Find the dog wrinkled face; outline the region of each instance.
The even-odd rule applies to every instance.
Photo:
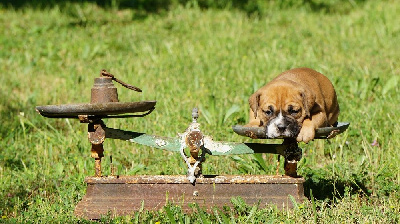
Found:
[[[282,88],[278,91],[263,91],[256,93],[255,97],[256,107],[252,107],[253,111],[256,111],[255,115],[260,121],[260,126],[266,126],[266,134],[268,138],[275,138],[286,137],[295,138],[299,133],[304,119],[308,113],[307,107],[304,103],[304,93],[305,92],[290,88]]]
[[[301,113],[301,108],[296,108],[292,105],[288,105],[286,110],[281,110],[283,109],[276,110],[273,105],[269,105],[267,110],[262,110],[265,115],[267,121],[266,124],[266,133],[268,138],[289,137],[293,138],[297,136],[301,128],[301,124],[296,119]]]

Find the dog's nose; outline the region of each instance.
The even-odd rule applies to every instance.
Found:
[[[286,130],[287,126],[288,125],[282,124],[278,124],[277,127],[280,132],[284,132]]]

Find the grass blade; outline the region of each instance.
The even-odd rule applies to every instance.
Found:
[[[266,164],[261,153],[257,153],[253,155],[253,157],[256,161],[259,166],[265,171],[267,171],[267,169],[268,169]]]
[[[316,205],[315,200],[312,193],[312,189],[310,189],[310,194],[312,205],[312,209],[314,218],[314,222],[317,223],[318,219],[317,218]]]
[[[289,197],[292,203],[294,208],[296,209],[294,210],[298,210],[299,209],[298,204],[294,197],[291,195],[289,195]]]
[[[252,208],[246,220],[246,223],[254,223],[254,220],[252,220],[254,215],[258,208],[258,204],[255,204]]]
[[[209,224],[211,223],[207,218],[204,213],[202,209],[201,211],[201,209],[197,203],[195,203],[195,206],[198,212],[201,223]]]
[[[214,123],[214,120],[212,116],[208,110],[203,107],[203,105],[199,105],[199,109],[202,117],[204,117],[204,118],[208,124],[210,124]]]
[[[175,224],[176,224],[176,222],[173,214],[170,208],[170,205],[168,205],[164,207],[165,210],[168,218],[170,222],[170,223]]]
[[[233,105],[225,114],[223,121],[224,124],[230,116],[235,113],[240,111],[240,107],[237,105]]]
[[[214,209],[214,214],[217,218],[218,222],[222,224],[229,223],[231,223],[228,217],[219,209],[214,208],[216,209]]]
[[[386,95],[389,91],[397,86],[400,79],[400,77],[398,76],[392,76],[387,82],[383,88],[382,89],[382,95]]]

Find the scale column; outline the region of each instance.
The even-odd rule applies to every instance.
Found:
[[[101,166],[101,160],[104,156],[104,152],[103,143],[105,139],[105,132],[103,128],[104,122],[100,119],[95,119],[91,120],[86,117],[86,120],[80,118],[81,122],[88,123],[88,137],[91,144],[91,157],[95,159],[95,177],[102,177]],[[117,89],[114,85],[112,81],[113,79],[116,80],[114,76],[104,70],[102,70],[99,77],[95,78],[93,86],[91,90],[91,103],[104,103],[119,102],[118,97]]]
[[[95,175],[96,177],[100,177],[102,176],[101,169],[101,160],[104,156],[103,151],[104,153],[103,143],[105,139],[105,132],[103,128],[102,127],[102,121],[100,120],[95,123],[89,123],[88,126],[88,136],[89,140],[91,143],[91,157],[95,159]]]
[[[292,138],[288,138],[284,139],[283,145],[285,145],[284,156],[285,162],[284,160],[284,165],[285,175],[292,177],[298,177],[297,172],[297,164],[300,160],[302,157],[302,151],[300,147],[299,149],[296,139]]]

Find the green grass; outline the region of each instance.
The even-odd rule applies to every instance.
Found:
[[[202,131],[218,140],[241,142],[250,140],[233,133],[230,126],[248,121],[248,97],[257,89],[281,72],[290,68],[304,66],[316,69],[329,77],[336,88],[341,108],[340,121],[352,122],[349,131],[329,141],[317,140],[308,144],[300,144],[305,154],[299,165],[299,173],[306,178],[306,195],[310,200],[296,205],[294,210],[280,210],[244,204],[240,199],[232,198],[232,209],[218,210],[208,214],[194,206],[192,214],[182,213],[180,208],[170,205],[158,212],[140,211],[131,216],[115,218],[105,217],[101,222],[129,222],[162,223],[174,221],[182,223],[203,222],[271,223],[278,222],[323,222],[396,223],[400,221],[400,129],[398,123],[400,115],[400,28],[399,17],[400,3],[394,0],[382,1],[369,1],[353,7],[348,13],[327,13],[311,11],[304,8],[266,9],[263,16],[250,15],[240,10],[223,10],[176,7],[161,14],[148,14],[144,17],[138,17],[137,11],[131,9],[101,8],[94,4],[68,4],[45,9],[23,8],[18,10],[0,8],[0,84],[0,216],[0,222],[78,222],[72,210],[85,193],[84,177],[94,173],[85,126],[74,120],[43,118],[34,111],[36,105],[89,102],[93,80],[103,68],[125,81],[143,89],[143,93],[138,93],[119,87],[120,101],[157,100],[156,110],[148,117],[106,121],[106,126],[172,137],[183,132],[191,120],[191,109],[198,106],[203,110],[199,119]],[[105,140],[106,156],[111,155],[120,175],[149,174],[185,174],[185,166],[180,155],[115,140]],[[265,164],[260,164],[260,157],[249,156],[215,157],[209,156],[203,167],[205,174],[274,174],[276,156],[264,155]],[[109,173],[105,157],[104,174]]]

